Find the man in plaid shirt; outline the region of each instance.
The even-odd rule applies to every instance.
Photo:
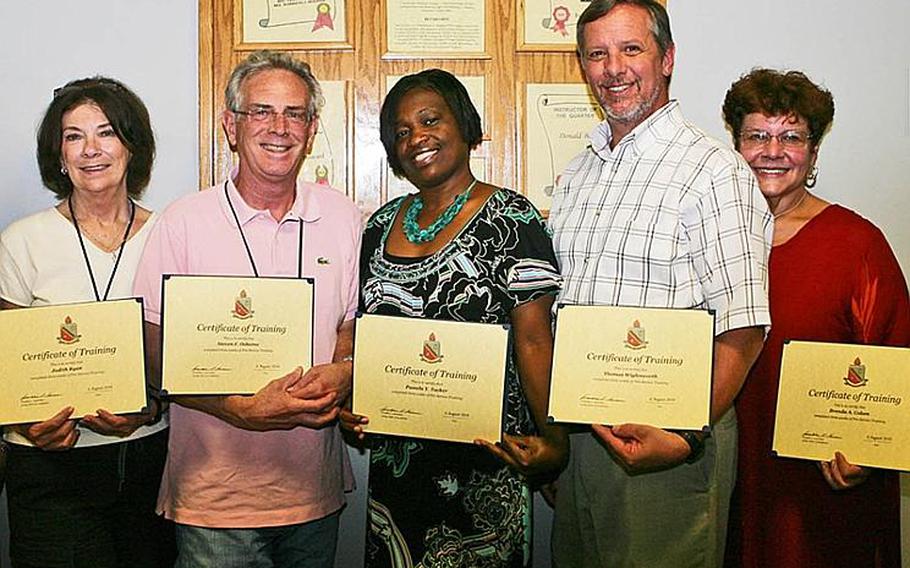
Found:
[[[770,322],[766,285],[767,260],[772,230],[771,217],[747,163],[739,155],[688,123],[668,93],[675,51],[666,10],[654,0],[594,0],[578,20],[578,51],[585,76],[607,117],[591,135],[591,145],[569,164],[554,193],[550,219],[555,247],[565,281],[559,300],[563,303],[716,310],[716,325],[711,435],[705,437],[699,432],[672,432],[641,424],[593,425],[593,432],[572,434],[570,464],[558,481],[553,539],[555,567],[705,567],[722,565],[728,505],[735,474],[736,424],[732,403],[761,348],[765,331]]]

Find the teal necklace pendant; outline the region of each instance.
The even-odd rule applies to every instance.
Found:
[[[467,188],[454,199],[453,203],[446,208],[433,222],[424,229],[420,228],[417,222],[417,218],[422,210],[424,205],[419,194],[414,196],[403,218],[403,230],[408,241],[415,244],[419,244],[432,241],[445,227],[449,225],[461,210],[468,199],[472,190],[478,182],[475,178]]]

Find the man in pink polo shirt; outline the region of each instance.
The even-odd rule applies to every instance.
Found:
[[[178,397],[172,401],[169,452],[157,509],[177,524],[179,567],[300,566],[326,568],[333,566],[339,513],[352,480],[349,462],[335,420],[340,406],[350,392],[353,318],[357,304],[358,258],[361,230],[361,214],[346,196],[322,185],[297,181],[298,172],[314,141],[322,99],[321,90],[307,65],[284,54],[257,51],[235,68],[227,86],[222,126],[240,161],[231,178],[209,189],[178,200],[165,210],[149,237],[135,282],[135,292],[145,298],[150,365],[158,367],[161,274],[198,274],[314,277],[315,283],[314,367],[301,376],[301,369],[274,380],[253,396]]]

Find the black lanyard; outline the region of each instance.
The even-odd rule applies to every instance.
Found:
[[[227,179],[224,184],[224,191],[227,202],[237,225],[238,230],[247,253],[248,257],[254,276],[258,278],[260,276],[250,247],[246,238],[237,214],[229,194]],[[298,218],[298,240],[297,263],[297,279],[302,278],[302,262],[303,240],[303,220]]]
[[[135,211],[136,207],[132,200],[128,198],[130,206],[130,217],[119,248],[115,262],[102,298],[99,294],[95,278],[87,251],[80,228],[72,207],[72,194],[68,198],[68,207],[78,238],[92,286],[96,301],[106,301],[116,274],[119,264],[135,218]]]

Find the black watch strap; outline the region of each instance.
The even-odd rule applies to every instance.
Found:
[[[152,420],[145,424],[147,426],[155,425],[161,421],[166,406],[164,400],[157,394],[153,394],[149,393],[149,400],[155,407],[155,411],[153,415]]]
[[[691,452],[684,462],[691,464],[699,460],[702,456],[704,452],[705,440],[706,434],[699,432],[687,430],[673,432],[683,438],[689,446]]]

